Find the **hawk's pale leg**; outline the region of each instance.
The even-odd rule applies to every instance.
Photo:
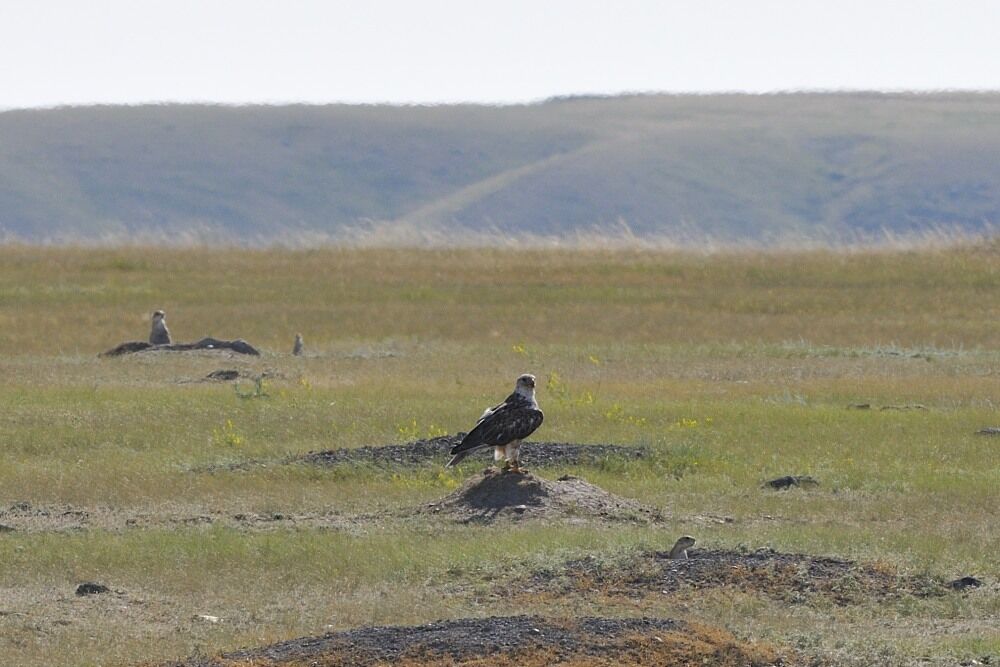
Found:
[[[507,472],[511,466],[510,462],[507,458],[506,451],[506,447],[502,446],[494,446],[494,460],[498,463],[502,460],[501,472]]]
[[[506,446],[507,457],[510,467],[511,472],[518,473],[526,473],[527,469],[521,467],[519,463],[519,450],[521,443],[520,441],[514,441]]]

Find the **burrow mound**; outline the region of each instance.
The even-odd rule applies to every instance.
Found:
[[[656,510],[610,493],[577,477],[567,475],[552,481],[527,473],[503,472],[490,468],[468,480],[463,486],[435,503],[419,508],[416,512],[453,518],[461,522],[487,524],[502,519],[550,519],[569,518],[648,522],[661,520],[661,516]]]
[[[181,352],[190,351],[229,351],[252,356],[260,356],[260,351],[242,339],[228,340],[216,339],[212,337],[206,337],[193,343],[152,344],[145,341],[127,341],[98,355],[100,357],[116,357],[125,355],[144,352],[177,351]]]
[[[567,595],[598,592],[610,596],[634,597],[669,594],[685,589],[733,588],[792,603],[806,602],[813,596],[823,596],[840,605],[855,604],[866,600],[891,598],[906,595],[925,597],[945,594],[948,589],[943,580],[926,575],[903,575],[890,565],[807,555],[783,553],[767,548],[749,552],[729,550],[689,549],[689,559],[671,559],[668,552],[642,552],[622,560],[604,562],[590,556],[566,562],[560,567],[534,573],[520,586],[505,585],[501,593],[517,590],[517,595],[538,593]]]
[[[288,641],[261,648],[232,652],[213,659],[193,659],[170,667],[234,667],[238,665],[267,665],[273,667],[320,665],[327,667],[367,667],[387,665],[406,667],[539,667],[559,664],[564,667],[608,667],[629,664],[663,667],[677,665],[710,664],[717,667],[756,667],[801,664],[793,654],[784,655],[769,645],[744,643],[720,629],[665,619],[640,618],[624,619],[589,617],[570,619],[550,619],[535,615],[442,621],[416,626],[369,627]]]
[[[294,458],[291,462],[297,462],[333,466],[347,464],[366,464],[380,466],[413,465],[431,462],[446,463],[450,449],[461,441],[465,434],[461,432],[456,434],[414,441],[405,444],[336,449],[319,452],[311,452]],[[560,465],[595,464],[609,458],[633,460],[646,457],[648,452],[645,448],[603,444],[582,444],[547,442],[525,442],[521,449],[521,460],[527,465],[541,466]],[[487,447],[471,453],[467,460],[492,460],[493,448]]]

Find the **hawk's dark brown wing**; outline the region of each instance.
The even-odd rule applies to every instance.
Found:
[[[448,465],[454,465],[472,451],[481,447],[506,445],[514,441],[525,438],[535,431],[543,422],[544,415],[537,407],[517,394],[513,395],[482,418],[472,430],[463,438],[462,442],[454,446],[450,452],[454,457]]]

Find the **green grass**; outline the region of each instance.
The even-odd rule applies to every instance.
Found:
[[[584,554],[610,559],[638,548],[666,548],[681,531],[710,546],[746,545],[887,562],[905,571],[984,578],[991,587],[966,595],[828,610],[819,601],[792,609],[749,594],[715,594],[611,604],[584,598],[531,602],[537,612],[652,614],[697,619],[832,656],[840,664],[903,663],[926,655],[941,663],[999,652],[998,614],[1000,470],[995,441],[974,432],[997,424],[1000,275],[993,247],[920,253],[719,255],[589,252],[220,251],[31,249],[6,247],[0,254],[0,507],[26,501],[56,517],[66,511],[114,512],[123,520],[112,530],[58,531],[41,520],[33,529],[0,534],[0,652],[16,665],[125,664],[219,650],[368,623],[403,623],[518,611],[490,592],[494,580]],[[301,527],[266,531],[162,521],[127,529],[125,517],[229,516],[247,512],[349,516],[406,508],[444,496],[481,466],[472,462],[450,472],[429,465],[398,469],[281,465],[286,457],[327,448],[393,443],[465,429],[526,370],[536,373],[546,419],[537,439],[647,446],[648,460],[537,469],[545,477],[574,473],[614,493],[656,506],[668,516],[666,527],[567,525],[464,527],[382,516],[341,528]],[[175,354],[99,360],[95,354],[124,340],[145,337],[149,311],[162,306],[177,339],[241,336],[266,350],[260,359]],[[269,374],[261,398],[241,398],[230,385],[196,382],[219,367]],[[784,474],[810,474],[822,482],[814,490],[763,491],[761,482]],[[71,591],[82,580],[102,581],[123,594],[107,598],[76,598]],[[295,331],[303,332],[310,357],[288,356]],[[190,620],[200,612],[225,618],[216,626]],[[879,406],[914,404],[928,410],[880,411]],[[872,410],[847,409],[866,401]]]

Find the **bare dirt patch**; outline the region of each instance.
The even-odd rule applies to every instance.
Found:
[[[614,495],[577,477],[567,475],[552,481],[530,474],[506,473],[489,468],[470,479],[460,488],[438,501],[417,509],[416,513],[450,518],[463,523],[476,524],[489,524],[502,519],[514,520],[535,519],[566,519],[651,522],[663,519],[658,511],[634,501]]]
[[[432,462],[444,464],[449,457],[449,450],[466,435],[460,432],[456,434],[414,441],[405,444],[336,449],[319,452],[312,452],[287,460],[291,462],[333,466],[349,464],[367,464],[377,466],[395,466],[420,464]],[[525,465],[539,466],[593,464],[612,458],[631,460],[644,458],[649,454],[645,448],[605,444],[584,444],[545,442],[525,442],[521,449],[521,458]],[[493,452],[490,447],[471,453],[467,460],[492,460]]]
[[[533,667],[556,665],[567,667],[593,667],[632,664],[655,666],[709,664],[719,667],[754,667],[807,664],[790,652],[782,652],[768,645],[744,643],[723,630],[666,619],[623,619],[588,617],[573,619],[550,619],[534,615],[441,621],[419,626],[368,627],[284,642],[265,647],[234,652],[211,659],[192,659],[169,667],[233,667],[240,665],[283,667],[311,665],[330,667],[399,665],[409,667],[470,667],[474,666]]]
[[[768,549],[746,552],[730,550],[690,549],[688,559],[671,559],[666,551],[642,552],[623,561],[605,562],[590,556],[566,562],[561,567],[533,573],[524,584],[503,587],[500,594],[529,595],[566,595],[595,593],[633,598],[648,595],[672,594],[682,590],[732,587],[741,591],[759,593],[771,598],[793,603],[806,602],[813,596],[823,596],[840,605],[852,604],[873,599],[884,599],[909,595],[919,597],[943,595],[949,590],[943,580],[927,575],[902,575],[889,564],[865,563],[828,557],[783,553]]]

